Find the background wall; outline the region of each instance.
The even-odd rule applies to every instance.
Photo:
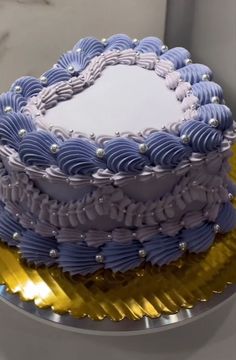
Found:
[[[31,75],[38,76],[53,65],[63,52],[68,50],[82,37],[94,35],[99,38],[107,37],[115,33],[126,33],[133,37],[141,37],[153,35],[163,38],[165,21],[166,0],[52,0],[0,0],[0,92],[5,91],[16,78],[25,75]]]
[[[236,118],[236,19],[236,0],[168,0],[168,13],[166,31],[166,42],[171,46],[181,45],[189,49],[192,55],[193,61],[207,64],[213,71],[215,81],[223,87],[226,101],[233,111]]]

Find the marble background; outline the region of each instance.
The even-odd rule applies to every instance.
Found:
[[[70,49],[81,37],[92,35],[99,38],[106,37],[114,33],[122,32],[138,38],[150,35],[155,35],[163,38],[165,20],[166,0],[84,0],[0,0],[0,92],[6,91],[11,83],[17,78],[24,75],[31,75],[38,76],[53,65],[62,52]]]

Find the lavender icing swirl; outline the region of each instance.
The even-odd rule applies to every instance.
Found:
[[[188,146],[184,146],[179,139],[173,135],[163,132],[154,133],[147,138],[146,143],[148,145],[149,153],[151,164],[156,165],[160,165],[164,167],[172,167],[176,166],[184,159],[188,158],[191,154],[191,150]]]
[[[107,39],[107,43],[105,49],[105,51],[117,50],[121,51],[127,49],[133,48],[133,43],[132,41],[127,35],[123,34],[117,34],[113,35]]]
[[[5,242],[6,243],[10,246],[17,246],[19,239],[14,239],[14,234],[17,233],[20,239],[20,237],[23,229],[21,225],[7,212],[6,211],[2,211],[3,208],[1,204],[1,208],[0,227],[0,233],[1,241]]]
[[[45,79],[43,85],[46,86],[51,86],[51,85],[59,83],[63,81],[67,81],[71,79],[71,75],[63,68],[55,67],[56,68],[52,68],[45,72],[41,75],[41,78]]]
[[[20,144],[19,149],[19,155],[21,159],[26,165],[47,166],[54,164],[56,164],[56,154],[54,154],[50,151],[50,147],[54,144],[59,145],[60,143],[56,137],[52,134],[43,130],[33,131],[27,134],[23,139]]]
[[[56,264],[56,258],[50,257],[50,250],[57,250],[57,242],[52,238],[44,238],[40,236],[31,230],[26,230],[28,231],[24,231],[20,241],[18,245],[22,258],[26,260],[30,264],[34,264],[37,266],[45,265],[49,267]]]
[[[181,126],[180,131],[180,136],[188,136],[190,140],[192,149],[194,152],[203,153],[207,153],[215,150],[220,147],[222,140],[222,133],[206,124],[202,122],[195,120],[191,120],[193,121],[188,121]]]
[[[159,38],[151,36],[149,36],[139,41],[138,45],[134,47],[136,52],[145,53],[150,53],[152,52],[159,56],[162,53],[161,48],[163,44],[163,43]]]
[[[125,245],[113,242],[107,243],[107,245],[102,249],[101,254],[105,260],[104,269],[112,269],[113,272],[124,272],[137,267],[145,260],[139,256],[139,252],[142,248],[141,243],[135,240]]]
[[[6,113],[14,111],[15,112],[17,112],[21,110],[27,103],[25,98],[19,94],[17,94],[10,92],[8,92],[1,95],[0,96],[0,116],[2,115],[6,115]]]
[[[13,93],[19,94],[26,98],[32,97],[37,95],[43,88],[43,87],[39,80],[31,76],[25,76],[16,80],[12,85],[10,89],[10,91],[15,92]]]
[[[104,44],[103,44],[98,40],[94,37],[85,37],[87,38],[83,38],[78,41],[73,48],[73,51],[82,51],[91,59],[95,57],[95,56],[99,56],[104,50]]]
[[[13,148],[13,149],[18,150],[22,137],[20,131],[24,130],[26,133],[31,132],[36,130],[36,126],[35,125],[29,117],[19,112],[17,113],[11,113],[1,118],[0,125],[0,141],[2,145],[7,144]]]
[[[208,124],[210,119],[214,118],[218,120],[219,121],[219,125],[217,127],[218,130],[224,131],[232,127],[233,121],[232,114],[230,110],[227,106],[218,104],[206,104],[206,105],[199,107],[197,111],[196,119],[197,119],[204,122]]]
[[[198,83],[193,84],[191,90],[192,90],[192,94],[198,98],[198,102],[202,105],[206,104],[211,103],[213,97],[218,97],[220,103],[223,99],[223,91],[221,87],[217,84],[215,82],[209,81],[201,81]]]
[[[219,224],[220,228],[220,230],[222,233],[226,233],[233,230],[235,228],[236,218],[236,212],[232,204],[228,202],[224,204],[223,204],[220,211],[218,216],[216,220],[216,223]]]
[[[161,60],[167,60],[171,62],[176,70],[181,68],[185,66],[186,65],[185,61],[190,58],[190,54],[189,51],[184,48],[180,47],[176,47],[167,51],[163,54],[160,57]]]
[[[61,56],[57,62],[58,66],[65,69],[74,75],[77,75],[88,66],[88,65],[90,61],[90,57],[83,52],[73,51],[69,51]]]
[[[96,156],[96,150],[97,148],[95,144],[88,141],[89,140],[75,139],[70,139],[62,144],[58,153],[57,158],[58,164],[60,169],[65,173],[71,175],[83,174],[84,175],[89,175],[95,172],[100,168],[105,168],[105,163],[101,161]]]
[[[183,237],[183,241],[186,242],[189,251],[194,253],[198,253],[206,251],[209,247],[213,244],[215,236],[212,225],[213,224],[205,223],[200,226],[190,229],[184,231],[182,237]]]
[[[115,173],[117,172],[136,173],[143,171],[144,166],[149,164],[148,158],[145,156],[139,153],[139,147],[137,143],[131,140],[119,138],[120,139],[114,139],[105,143],[104,147],[106,156],[106,161],[108,169]]]
[[[180,239],[180,237],[176,236],[175,238],[163,235],[159,235],[155,237],[150,239],[150,240],[143,243],[144,249],[146,250],[147,254],[146,260],[150,262],[151,262],[152,265],[157,265],[162,266],[176,260],[181,257],[182,253],[179,247]]]
[[[63,243],[59,245],[60,256],[58,261],[59,267],[61,267],[64,272],[68,272],[72,275],[78,275],[76,274],[85,275],[95,272],[103,267],[103,264],[96,262],[97,249],[89,247],[86,243],[82,242],[80,244],[68,243]]]

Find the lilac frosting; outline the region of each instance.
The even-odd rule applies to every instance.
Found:
[[[103,42],[91,37],[81,39],[71,50],[60,57],[56,65],[47,71],[38,79],[29,76],[18,79],[11,87],[10,91],[0,96],[0,152],[3,163],[1,168],[0,199],[3,203],[0,210],[0,236],[9,246],[18,246],[22,255],[30,264],[50,266],[56,264],[71,275],[92,273],[102,268],[123,272],[136,267],[146,261],[154,265],[162,266],[180,258],[183,253],[183,242],[189,252],[197,253],[208,250],[215,238],[215,223],[222,233],[232,230],[236,225],[236,213],[229,200],[236,192],[233,185],[227,179],[228,166],[227,161],[229,148],[235,137],[231,112],[224,104],[221,86],[211,81],[212,71],[204,65],[191,63],[190,54],[186,49],[178,47],[168,50],[159,38],[149,37],[136,41],[123,34],[115,34]],[[44,123],[43,116],[47,110],[93,84],[106,66],[118,64],[135,65],[153,71],[166,80],[167,87],[176,90],[177,99],[182,102],[183,119],[167,126],[164,130],[146,129],[139,134],[127,132],[116,137],[99,136],[95,137],[80,133],[72,134],[66,129],[50,128]],[[165,177],[170,171],[178,178],[171,191],[162,196],[144,201],[137,201],[125,193],[124,186],[135,181],[154,181]],[[75,188],[90,184],[90,190],[81,199],[64,202],[55,199],[37,188],[37,180],[42,178],[54,184],[66,184]],[[99,220],[112,223],[110,230],[94,229]]]

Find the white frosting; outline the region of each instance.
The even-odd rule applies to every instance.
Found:
[[[156,75],[154,71],[144,69],[137,66],[121,65],[116,65],[105,68],[102,73],[101,77],[97,79],[93,85],[76,95],[71,100],[61,102],[53,108],[47,111],[45,120],[48,125],[55,125],[64,127],[89,134],[92,132],[96,135],[104,134],[113,135],[115,131],[128,131],[137,132],[149,127],[161,128],[161,126],[177,121],[182,117],[181,103],[177,101],[174,92],[170,90],[166,87],[165,80]]]

